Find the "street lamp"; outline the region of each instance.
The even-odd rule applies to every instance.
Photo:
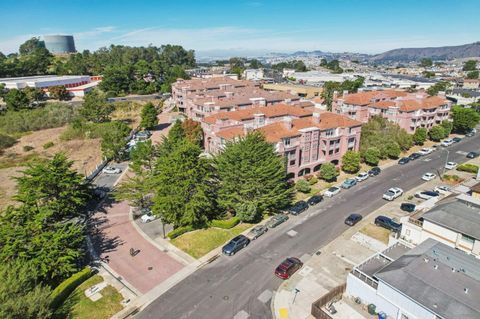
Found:
[[[294,293],[295,293],[292,303],[293,305],[295,302],[295,301],[297,294],[301,291],[299,289],[295,288]]]

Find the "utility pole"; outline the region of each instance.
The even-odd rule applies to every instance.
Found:
[[[295,288],[294,293],[295,293],[292,303],[293,305],[295,302],[295,301],[297,294],[301,291],[299,289]]]

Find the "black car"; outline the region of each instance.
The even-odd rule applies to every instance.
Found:
[[[410,160],[412,161],[417,159],[421,157],[422,155],[418,153],[412,153],[409,157]]]
[[[410,160],[410,158],[408,157],[405,157],[401,158],[398,162],[398,164],[402,165],[407,164]]]
[[[235,253],[244,248],[250,243],[250,241],[246,236],[242,235],[238,235],[225,245],[222,249],[223,254],[230,256],[234,255]]]
[[[307,203],[311,206],[315,205],[319,203],[323,200],[323,196],[319,195],[316,195],[312,196],[312,197],[308,199]]]
[[[472,137],[476,134],[472,131],[470,132],[469,132],[464,136],[468,137]]]
[[[308,205],[307,202],[303,201],[297,201],[293,206],[288,209],[288,212],[293,215],[298,215],[308,209]]]
[[[380,174],[381,170],[379,167],[374,167],[368,171],[369,176],[376,176]]]
[[[461,141],[463,139],[459,137],[455,137],[452,139],[454,143],[457,143]]]
[[[475,158],[479,156],[479,153],[475,152],[469,152],[466,156],[466,157],[471,159]]]
[[[375,225],[379,226],[392,231],[397,232],[401,230],[401,224],[395,222],[390,218],[386,216],[377,216],[375,220]]]
[[[350,226],[354,226],[357,223],[362,219],[362,216],[359,214],[350,214],[345,220],[345,224]]]
[[[411,212],[415,211],[416,207],[416,205],[412,203],[402,203],[400,207],[400,208],[402,211]]]

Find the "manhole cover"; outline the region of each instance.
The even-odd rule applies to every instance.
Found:
[[[224,296],[223,299],[225,300],[229,300],[229,296]]]

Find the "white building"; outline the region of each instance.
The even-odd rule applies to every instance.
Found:
[[[366,261],[353,269],[347,278],[346,294],[354,298],[358,298],[362,304],[375,305],[375,312],[387,314],[387,318],[404,319],[435,319],[480,318],[480,260],[432,239],[428,239],[418,246],[410,250],[404,245],[397,243],[383,252],[376,254]]]
[[[264,70],[262,69],[245,69],[243,73],[242,78],[246,80],[260,80],[264,78]]]

